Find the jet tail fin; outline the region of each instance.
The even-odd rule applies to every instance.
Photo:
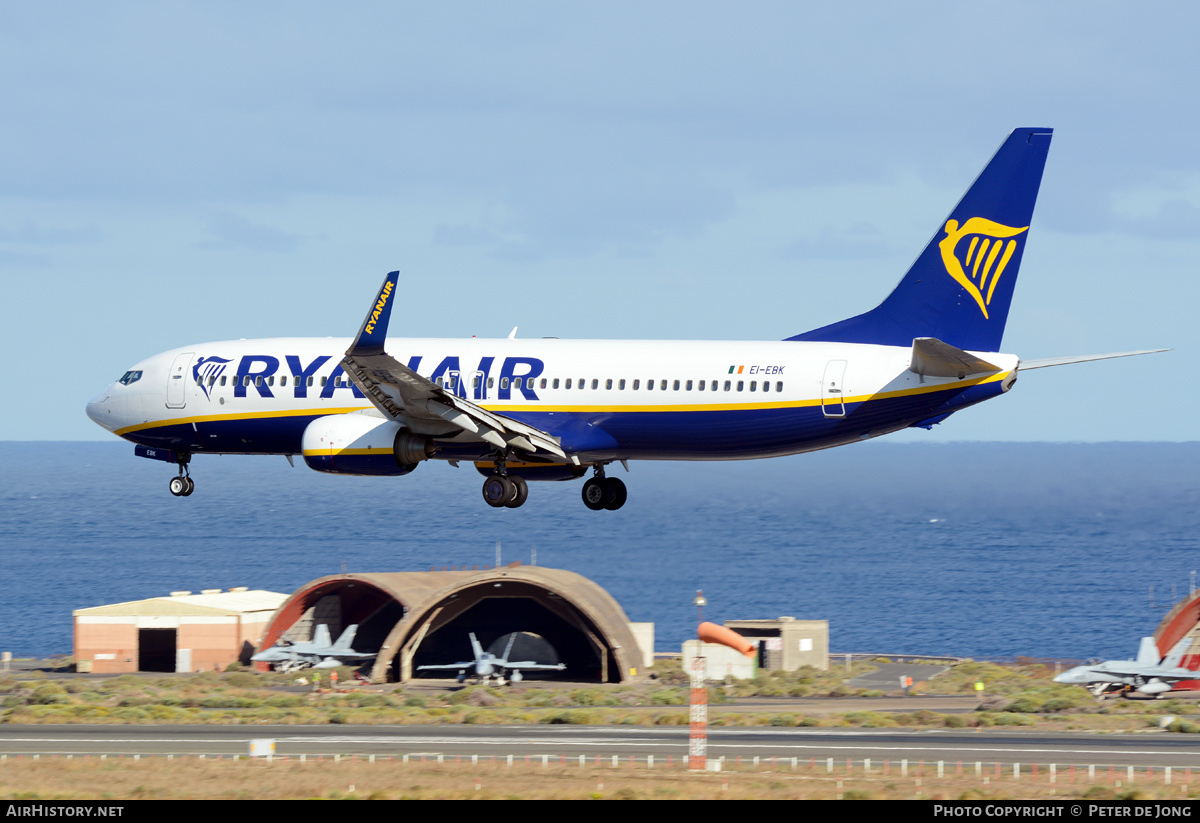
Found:
[[[1177,668],[1181,666],[1183,658],[1192,645],[1192,638],[1186,636],[1176,644],[1162,661],[1162,666],[1168,668]]]
[[[1140,642],[1138,654],[1136,659],[1136,663],[1153,666],[1158,665],[1161,656],[1156,643],[1153,637],[1143,637]]]
[[[875,310],[786,339],[797,341],[816,341],[908,346],[915,337],[935,337],[965,350],[991,352],[999,349],[1053,130],[1045,128],[1021,128],[1012,132],[937,231],[892,293]]]
[[[476,660],[480,660],[483,655],[483,650],[474,633],[469,633],[470,640],[473,653]]]
[[[334,652],[352,651],[352,646],[358,626],[356,623],[347,627],[342,633],[332,648]]]
[[[312,641],[314,645],[324,648],[330,647],[331,642],[331,638],[328,625],[323,623],[317,626],[314,632]]]

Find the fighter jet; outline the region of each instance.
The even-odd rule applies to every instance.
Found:
[[[347,627],[335,643],[331,643],[328,625],[318,624],[312,642],[290,642],[285,640],[252,656],[251,661],[273,663],[276,671],[287,672],[310,668],[326,669],[375,657],[375,653],[354,651],[352,645],[359,625],[355,624]]]
[[[485,652],[473,633],[469,633],[472,649],[476,659],[472,661],[434,665],[422,665],[417,667],[417,671],[430,670],[459,670],[456,678],[461,684],[468,678],[468,670],[472,671],[477,684],[486,682],[494,678],[498,685],[504,685],[506,670],[508,674],[508,681],[512,683],[520,682],[523,678],[520,670],[565,670],[565,663],[543,664],[532,661],[508,661],[508,657],[518,633],[513,633],[510,637],[503,656],[498,657],[489,652]]]
[[[1160,662],[1158,649],[1153,637],[1144,637],[1141,641],[1137,658],[1133,660],[1094,661],[1059,674],[1053,679],[1057,682],[1084,685],[1092,694],[1101,699],[1110,694],[1147,696],[1157,698],[1169,691],[1180,681],[1200,680],[1200,672],[1184,668],[1179,665],[1191,644],[1191,638],[1184,637]]]

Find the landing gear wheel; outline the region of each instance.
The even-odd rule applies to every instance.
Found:
[[[506,478],[514,488],[514,493],[512,499],[505,503],[506,507],[515,509],[520,507],[526,502],[528,495],[528,486],[526,481],[521,476],[513,476]]]
[[[190,477],[185,475],[183,479],[185,483],[185,488],[181,494],[181,496],[190,496],[193,492],[195,487],[195,483]]]
[[[482,489],[483,496],[488,505],[494,507],[503,507],[508,505],[509,501],[515,499],[517,492],[511,479],[497,475],[493,475],[485,479]]]
[[[616,510],[621,508],[625,503],[627,499],[627,490],[625,484],[619,478],[605,478],[606,496],[604,508],[608,510]]]
[[[586,481],[582,489],[582,498],[584,503],[589,509],[597,511],[604,509],[609,495],[607,491],[604,478],[594,477]]]
[[[185,496],[188,490],[188,488],[185,477],[181,476],[173,477],[169,482],[169,491],[175,496]]]

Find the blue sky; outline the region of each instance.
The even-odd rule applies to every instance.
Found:
[[[1192,315],[1200,250],[1200,185],[1194,37],[1200,14],[1192,4],[1044,3],[351,3],[5,4],[0,11],[0,283],[0,333],[12,362],[0,414],[7,439],[107,439],[84,415],[84,403],[136,361],[166,348],[234,337],[352,335],[385,271],[403,272],[392,333],[413,336],[504,336],[516,324],[527,337],[779,339],[871,308],[888,292],[1007,133],[1018,125],[1056,128],[1003,348],[1027,358],[1169,346],[1170,354],[1027,373],[1010,395],[956,416],[933,431],[898,435],[909,440],[1200,440],[1192,360],[1200,334]]]

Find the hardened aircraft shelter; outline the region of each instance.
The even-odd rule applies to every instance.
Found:
[[[1166,654],[1185,638],[1191,638],[1191,643],[1184,655],[1180,665],[1191,670],[1200,670],[1200,593],[1199,589],[1175,605],[1160,623],[1155,632],[1154,637],[1161,656]],[[1175,688],[1181,690],[1200,690],[1200,671],[1198,671],[1197,680],[1177,682]]]
[[[501,568],[329,575],[303,585],[285,601],[270,621],[259,648],[267,648],[283,637],[308,640],[316,624],[326,624],[334,639],[348,626],[357,625],[353,649],[378,653],[370,674],[373,682],[408,682],[421,664],[435,665],[473,659],[468,634],[474,633],[484,648],[507,633],[523,632],[539,636],[552,646],[566,667],[560,678],[573,681],[623,682],[634,676],[652,659],[652,626],[631,623],[615,599],[597,584],[571,571],[515,564]]]

